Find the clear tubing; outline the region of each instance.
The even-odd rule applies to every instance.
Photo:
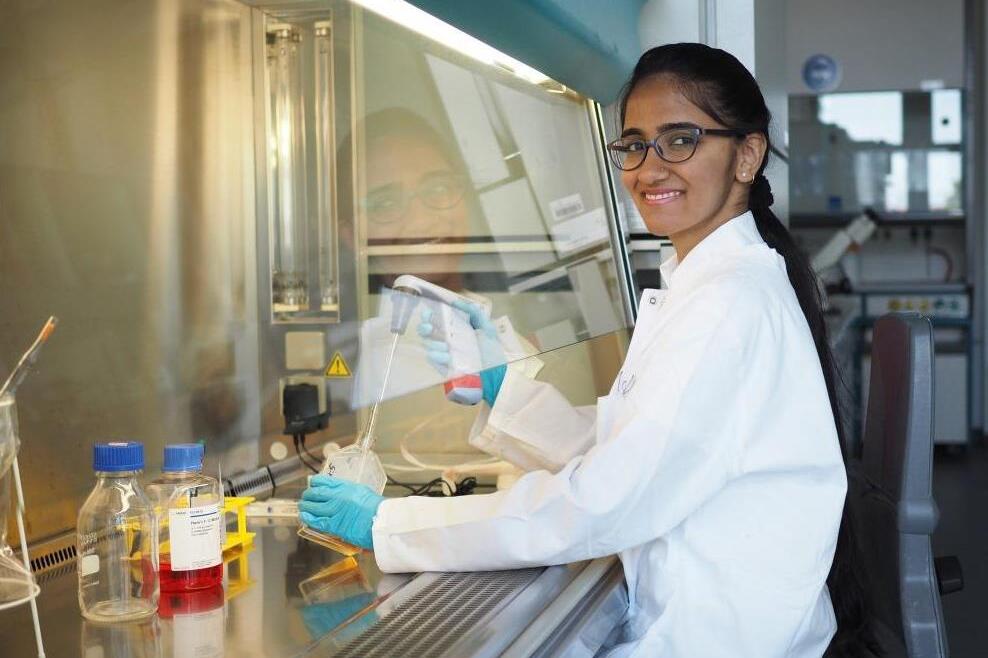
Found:
[[[308,307],[308,271],[306,187],[304,160],[304,109],[302,105],[299,50],[301,36],[289,26],[275,25],[269,30],[267,60],[270,98],[269,139],[270,208],[273,214],[273,247],[272,280],[274,302],[288,310],[302,310]]]
[[[335,146],[334,123],[332,30],[329,21],[316,22],[314,43],[315,64],[316,178],[318,206],[317,220],[319,247],[319,277],[322,310],[339,310],[338,267],[338,229],[335,208]]]

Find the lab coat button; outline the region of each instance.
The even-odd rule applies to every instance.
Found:
[[[657,302],[656,296],[655,298],[654,296],[649,298],[649,302],[650,304],[655,305]]]

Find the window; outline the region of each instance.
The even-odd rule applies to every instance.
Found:
[[[946,219],[963,216],[962,95],[959,89],[943,89],[930,92],[878,92],[826,94],[818,96],[794,96],[790,98],[790,184],[792,217],[797,223],[800,219],[848,217],[870,207],[883,214],[902,219]]]

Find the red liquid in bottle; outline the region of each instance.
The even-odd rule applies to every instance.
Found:
[[[162,595],[159,600],[158,615],[164,619],[171,619],[178,615],[187,615],[208,612],[222,607],[225,600],[225,593],[222,587],[217,586],[192,592],[170,592]]]
[[[161,592],[181,592],[198,590],[216,586],[222,584],[224,566],[222,562],[216,566],[185,571],[172,571],[171,566],[170,554],[161,554],[159,564],[159,587]]]

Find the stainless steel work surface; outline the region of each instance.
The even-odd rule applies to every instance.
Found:
[[[195,594],[173,595],[162,594],[158,616],[143,624],[99,625],[85,621],[78,610],[75,562],[49,575],[42,575],[38,602],[47,657],[115,658],[153,656],[206,658],[216,656],[273,657],[302,655],[314,642],[361,609],[393,592],[411,579],[413,575],[385,575],[378,570],[371,554],[358,555],[348,570],[345,557],[298,537],[295,519],[251,519],[248,527],[255,535],[252,548],[239,559],[229,562],[225,592],[204,591]],[[0,613],[0,643],[3,656],[27,657],[36,655],[29,607],[25,605]]]
[[[607,616],[583,614],[581,607],[589,593],[580,585],[587,580],[604,583],[605,595],[620,589],[603,577],[610,567],[618,565],[614,558],[595,561],[510,571],[451,573],[423,573],[376,606],[330,632],[310,651],[313,656],[340,658],[389,658],[395,656],[415,656],[419,658],[457,658],[463,656],[478,658],[500,656],[535,626],[539,629],[537,641],[523,643],[525,647],[517,656],[533,655],[564,622],[548,611],[558,608],[569,621],[578,626],[602,623],[612,629],[624,614],[626,606]]]
[[[576,608],[584,593],[578,585],[596,570],[585,563],[505,572],[449,574],[382,574],[368,552],[350,559],[298,537],[295,519],[250,519],[249,528],[255,535],[252,548],[228,562],[226,588],[181,595],[162,594],[158,615],[145,623],[100,625],[84,621],[78,609],[74,561],[39,578],[43,590],[38,600],[46,652],[49,657],[117,658],[150,656],[207,658],[216,656],[261,657],[302,656],[499,655],[555,603]],[[29,606],[0,612],[0,644],[3,656],[36,656]]]

